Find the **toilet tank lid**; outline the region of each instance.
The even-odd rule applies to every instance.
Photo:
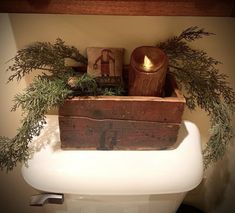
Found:
[[[37,149],[40,147],[40,151],[35,152],[33,158],[29,160],[27,166],[22,166],[22,174],[26,182],[33,187],[39,190],[60,193],[99,195],[127,195],[150,194],[162,194],[186,192],[194,188],[201,182],[203,173],[203,164],[199,131],[194,123],[187,121],[183,121],[179,132],[178,141],[179,146],[171,150],[145,151],[78,151],[80,150],[65,151],[60,149],[59,129],[57,116],[47,116],[47,123],[39,137],[33,139],[31,147]]]

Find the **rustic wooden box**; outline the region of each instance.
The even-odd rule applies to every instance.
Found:
[[[124,96],[102,96],[78,97],[66,100],[64,104],[59,109],[59,120],[61,144],[61,149],[81,149],[88,150],[92,149],[105,150],[154,150],[165,149],[173,147],[176,141],[178,132],[180,126],[185,103],[185,100],[179,91],[173,78],[167,75],[166,84],[166,97],[162,98],[158,97]]]

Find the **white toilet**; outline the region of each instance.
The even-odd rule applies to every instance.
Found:
[[[34,139],[32,146],[36,149],[40,148],[29,161],[27,166],[22,166],[22,174],[26,182],[33,187],[43,192],[58,193],[64,194],[66,208],[61,207],[60,212],[79,213],[170,213],[175,212],[183,200],[187,192],[195,187],[201,182],[203,174],[203,165],[199,132],[196,126],[192,123],[188,121],[183,121],[180,131],[176,148],[171,150],[146,151],[62,151],[60,148],[58,122],[58,116],[47,116],[47,125],[39,137]]]

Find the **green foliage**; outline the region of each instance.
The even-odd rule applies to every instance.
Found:
[[[99,95],[110,96],[114,96],[121,95],[125,94],[125,91],[122,86],[118,86],[102,87],[97,85],[96,78],[95,78],[87,74],[78,74],[72,77],[69,77],[68,82],[68,84],[73,91],[72,96],[95,96]]]
[[[169,70],[176,78],[176,79],[186,92],[185,96],[187,105],[192,111],[198,106],[206,111],[210,117],[211,127],[211,136],[204,151],[204,163],[206,168],[211,162],[214,162],[223,156],[227,146],[233,135],[233,132],[231,124],[231,116],[235,109],[235,94],[231,87],[227,84],[227,75],[221,74],[216,66],[221,63],[213,58],[208,56],[206,52],[202,50],[197,50],[190,47],[187,42],[191,42],[204,36],[208,36],[213,34],[192,26],[184,31],[178,36],[171,38],[166,41],[156,45],[167,53],[169,60]]]
[[[26,90],[21,94],[16,95],[14,100],[15,104],[12,109],[13,111],[20,107],[22,108],[23,114],[25,116],[22,121],[22,125],[17,134],[14,138],[10,139],[5,137],[0,138],[0,169],[12,170],[16,166],[17,162],[26,162],[30,155],[30,151],[28,148],[29,143],[31,142],[34,136],[38,136],[41,130],[46,123],[45,119],[45,115],[47,111],[62,104],[66,97],[71,94],[72,91],[69,89],[63,80],[59,78],[43,77],[38,76]]]
[[[126,91],[124,90],[122,86],[116,86],[112,87],[106,87],[98,88],[97,94],[98,93],[99,95],[112,96],[119,96],[124,95]]]
[[[73,84],[74,84],[72,88],[74,92],[73,93],[74,96],[83,96],[92,95],[96,95],[97,93],[98,86],[94,78],[90,76],[87,74],[79,74],[77,75],[69,78],[68,83],[72,80],[73,80]]]
[[[14,64],[6,70],[10,71],[14,73],[9,77],[9,82],[16,78],[18,81],[27,74],[31,72],[35,69],[39,69],[46,70],[50,72],[55,75],[61,75],[66,74],[67,71],[71,69],[71,68],[65,66],[64,59],[69,58],[73,59],[78,62],[85,64],[87,63],[87,59],[79,53],[79,52],[76,48],[72,46],[68,46],[63,43],[65,42],[58,38],[54,45],[49,42],[36,42],[23,49],[19,50],[14,58],[13,57]]]

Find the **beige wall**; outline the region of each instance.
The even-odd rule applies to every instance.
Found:
[[[206,50],[208,54],[223,62],[220,68],[222,72],[230,76],[229,80],[235,89],[235,57],[235,18],[213,18],[191,17],[152,17],[98,16],[53,15],[48,15],[0,14],[0,87],[1,91],[0,96],[1,100],[0,115],[0,135],[10,136],[14,135],[19,124],[20,116],[20,111],[14,113],[10,113],[11,101],[15,93],[19,92],[26,86],[27,82],[5,84],[9,73],[5,73],[5,70],[8,65],[4,63],[10,58],[13,57],[17,50],[24,47],[28,44],[35,41],[49,41],[53,42],[58,37],[62,38],[68,44],[74,45],[80,49],[82,53],[85,53],[85,48],[89,46],[101,46],[124,47],[126,50],[125,60],[128,64],[130,53],[135,47],[143,45],[155,45],[156,43],[180,32],[187,27],[196,25],[202,27],[211,32],[216,33],[216,36],[212,36],[193,43],[194,47]],[[233,145],[223,159],[205,172],[205,177],[201,185],[187,196],[186,201],[203,209],[207,212],[231,212],[230,209],[235,207],[233,200],[235,196],[235,146]],[[28,197],[36,192],[22,180],[20,173],[20,166],[16,170],[7,174],[0,172],[0,183],[1,187],[0,200],[0,207],[8,212],[59,212],[65,210],[65,206],[49,206],[41,208],[28,207]],[[190,112],[186,110],[183,118],[190,120],[196,123],[200,130],[203,143],[208,140],[209,121],[204,112],[200,110],[196,112]]]

